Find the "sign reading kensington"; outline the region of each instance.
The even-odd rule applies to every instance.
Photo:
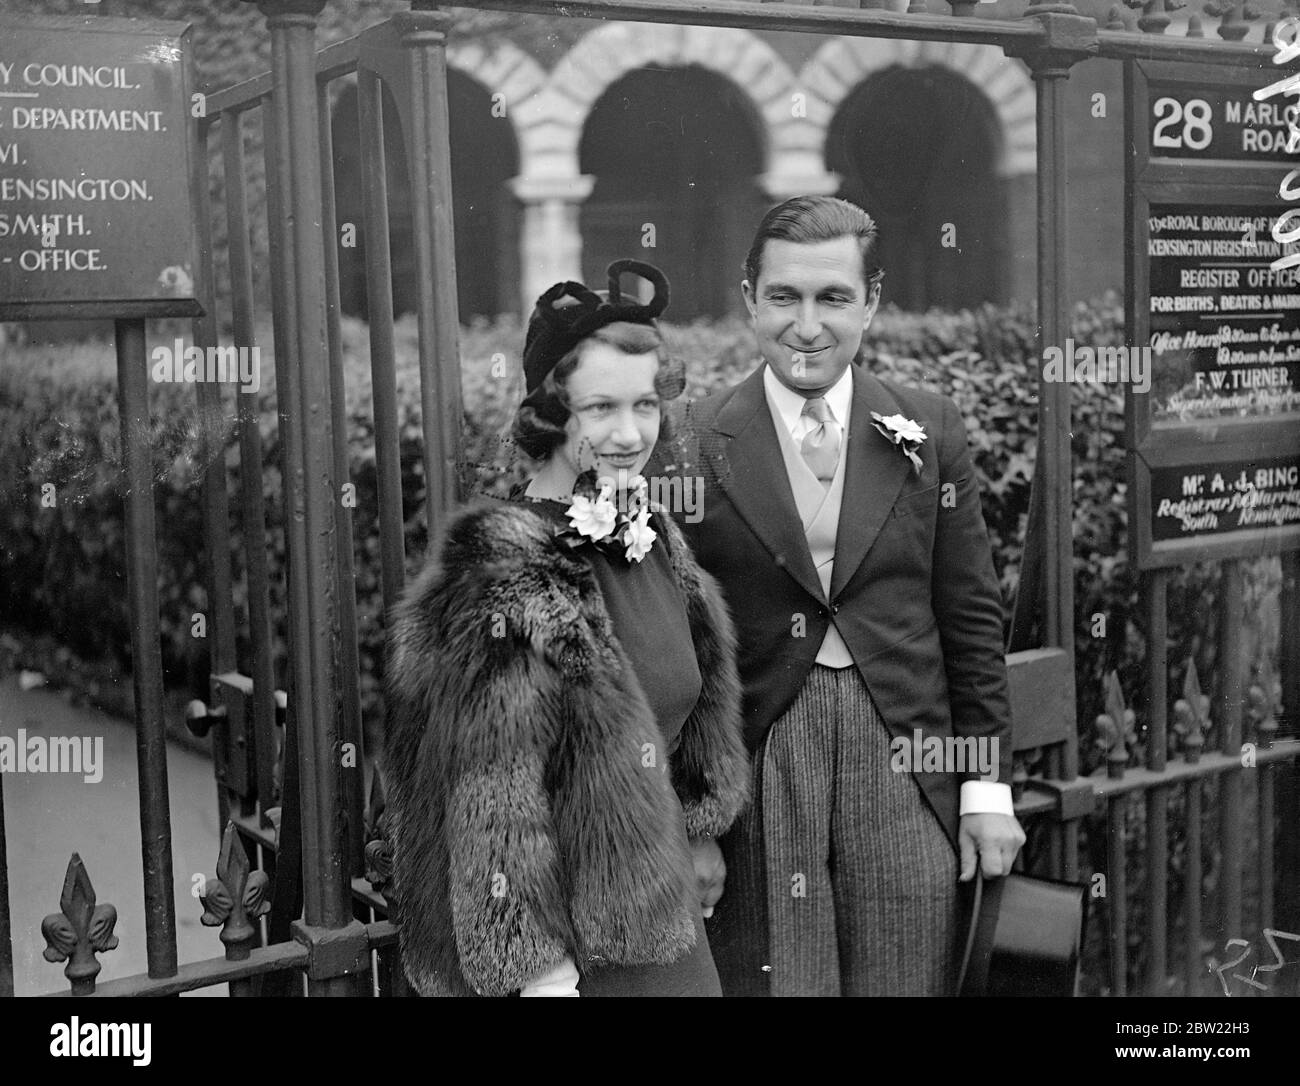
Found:
[[[194,282],[199,259],[195,228],[194,135],[190,114],[189,28],[187,24],[88,16],[14,20],[0,17],[0,319],[192,316],[200,313]]]
[[[1278,73],[1254,64],[1215,73],[1212,81],[1192,63],[1126,62],[1126,314],[1133,342],[1150,347],[1153,360],[1150,388],[1126,390],[1129,522],[1134,560],[1141,569],[1272,553],[1300,548],[1300,258],[1300,234],[1287,228],[1276,179],[1300,150],[1300,107],[1285,100],[1270,102],[1268,86]]]

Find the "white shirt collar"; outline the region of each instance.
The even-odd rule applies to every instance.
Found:
[[[786,427],[787,432],[793,434],[800,420],[807,399],[785,386],[775,375],[770,365],[765,364],[763,379],[765,391],[769,405],[774,409]],[[824,395],[835,420],[842,428],[847,429],[852,401],[853,384],[852,371],[856,367],[851,363],[837,381]]]

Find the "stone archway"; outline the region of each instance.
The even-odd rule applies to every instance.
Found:
[[[721,76],[696,64],[670,71],[645,67],[625,74],[603,94],[589,113],[579,151],[579,168],[593,179],[593,188],[579,214],[584,281],[599,283],[610,260],[628,256],[645,258],[662,267],[672,283],[671,321],[744,313],[739,287],[740,270],[752,231],[768,202],[756,182],[762,171],[763,123],[739,88]]]
[[[461,97],[477,121],[461,132],[460,147],[453,144],[453,194],[455,205],[457,264],[462,316],[513,311],[517,308],[520,273],[517,244],[521,215],[509,182],[519,173],[522,150],[521,108],[539,94],[546,81],[546,73],[536,59],[509,41],[500,41],[487,48],[476,41],[454,45],[448,48],[449,73],[461,73],[474,88],[461,87]],[[459,134],[453,117],[453,140]],[[483,253],[493,253],[492,259],[484,260]]]
[[[588,118],[602,96],[619,80],[643,68],[701,68],[728,81],[748,105],[757,137],[759,173],[767,173],[783,154],[780,138],[791,129],[773,123],[791,115],[791,94],[796,90],[789,65],[765,41],[747,30],[708,27],[609,23],[585,35],[560,61],[539,93],[520,105],[516,118],[520,141],[521,174],[513,186],[524,207],[524,233],[522,241],[522,292],[526,305],[553,282],[582,275],[582,244],[579,229],[580,207],[591,193],[596,178],[581,173],[580,148]],[[800,154],[810,161],[808,134],[803,131]]]
[[[539,92],[546,82],[546,73],[536,59],[509,41],[499,41],[489,49],[477,42],[458,43],[448,46],[447,57],[449,66],[469,76],[494,95],[501,94],[504,107],[504,114],[519,130],[518,108]]]
[[[991,47],[962,44],[839,38],[827,42],[803,67],[800,81],[822,104],[829,118],[819,129],[825,169],[839,176],[838,195],[862,204],[880,220],[882,235],[881,259],[887,270],[886,297],[907,308],[958,307],[1032,296],[1034,280],[1034,174],[1036,167],[1035,90],[1025,67]]]
[[[870,75],[891,67],[918,68],[941,65],[964,77],[982,92],[998,121],[1001,142],[994,169],[1000,178],[1034,173],[1036,166],[1035,90],[1024,64],[1006,57],[994,46],[969,44],[838,37],[827,41],[806,63],[799,74],[799,85],[814,94],[824,105],[828,119],[841,106],[850,93]]]
[[[459,309],[463,320],[512,310],[516,307],[519,272],[517,262],[518,208],[507,184],[518,171],[517,105],[533,95],[546,79],[537,61],[512,44],[503,42],[487,49],[476,43],[455,46],[448,50],[448,88]],[[384,130],[389,192],[390,247],[392,256],[394,308],[398,316],[413,309],[423,285],[415,280],[411,232],[410,182],[396,105],[385,88]],[[341,90],[333,107],[337,213],[340,221],[363,221],[356,88],[352,82]],[[364,238],[359,236],[357,246],[344,250],[340,262],[340,299],[344,312],[366,316]],[[490,261],[481,259],[485,251],[501,254]]]
[[[714,27],[609,23],[584,36],[555,67],[541,92],[521,107],[519,121],[522,174],[534,178],[575,178],[579,176],[578,147],[588,115],[601,95],[620,78],[639,68],[700,66],[725,78],[741,90],[760,117],[788,109],[789,95],[795,89],[791,69],[769,44],[749,31]],[[769,160],[772,149],[765,134],[765,161]]]

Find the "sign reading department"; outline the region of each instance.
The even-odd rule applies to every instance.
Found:
[[[198,252],[194,225],[193,136],[190,116],[189,25],[86,16],[42,19],[0,17],[0,319],[64,317],[189,316],[199,314],[195,286]]]

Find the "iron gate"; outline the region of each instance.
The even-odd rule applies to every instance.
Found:
[[[388,100],[396,109],[410,168],[415,275],[434,289],[420,292],[417,311],[426,513],[430,536],[465,492],[457,461],[462,422],[447,108],[447,13],[424,1],[344,42],[316,50],[316,22],[327,0],[260,0],[274,54],[271,71],[208,96],[199,127],[204,316],[193,321],[196,347],[218,343],[218,313],[228,312],[235,342],[253,346],[259,298],[254,296],[245,130],[260,123],[267,201],[288,581],[289,676],[286,692],[275,690],[262,450],[255,394],[237,393],[238,523],[245,549],[251,675],[237,671],[226,448],[213,436],[202,493],[212,628],[210,694],[190,708],[192,730],[211,734],[222,823],[217,879],[204,894],[205,922],[219,928],[224,955],[181,966],[177,962],[156,596],[152,586],[153,524],[145,377],[128,363],[143,346],[144,321],[120,320],[117,326],[148,940],[148,974],[96,985],[97,955],[115,946],[113,907],[97,904],[82,860],[72,857],[59,907],[43,927],[74,994],[172,994],[227,982],[233,995],[297,991],[325,995],[406,993],[385,893],[388,860],[377,776],[365,802],[351,509],[338,499],[347,470],[330,100],[331,84],[355,73],[359,102],[381,577],[385,610],[401,592],[406,573],[383,116]],[[1009,663],[1015,721],[1017,814],[1025,821],[1050,826],[1050,873],[1079,878],[1079,822],[1102,804],[1108,812],[1112,992],[1126,992],[1125,813],[1139,795],[1146,807],[1148,993],[1168,991],[1166,807],[1177,790],[1198,813],[1203,780],[1227,781],[1220,813],[1225,839],[1241,840],[1241,690],[1214,709],[1222,725],[1220,750],[1166,759],[1165,575],[1148,575],[1150,764],[1125,770],[1125,743],[1112,744],[1109,775],[1080,778],[1075,710],[1070,385],[1042,381],[1034,500]],[[953,0],[951,14],[930,14],[921,0],[900,15],[867,0],[861,9],[730,0],[477,0],[473,7],[515,12],[993,45],[1028,64],[1036,86],[1039,346],[1061,342],[1068,331],[1064,94],[1073,64],[1092,57],[1263,67],[1273,58],[1268,32],[1251,44],[1242,2],[1225,4],[1217,39],[1164,36],[1174,0],[1146,0],[1135,31],[1120,8],[1105,28],[1065,3],[1034,4],[1018,19],[979,19],[973,0]],[[1278,874],[1271,864],[1275,827],[1300,824],[1300,789],[1276,787],[1294,774],[1297,740],[1277,740],[1273,706],[1266,706],[1259,727],[1260,925],[1285,920],[1273,906],[1300,901],[1300,853],[1291,835]],[[1284,707],[1292,721],[1300,704],[1295,553],[1283,556]],[[1227,667],[1240,669],[1241,565],[1225,561],[1222,597]],[[222,181],[230,294],[215,291],[209,157]],[[1227,933],[1242,931],[1242,859],[1226,854],[1218,899]],[[1189,882],[1184,990],[1191,993],[1202,970],[1199,879]],[[217,385],[197,385],[206,435],[220,435],[229,406]],[[1024,644],[1033,615],[1042,617],[1043,645]],[[1201,870],[1199,816],[1188,860]],[[9,951],[7,910],[0,944]]]

